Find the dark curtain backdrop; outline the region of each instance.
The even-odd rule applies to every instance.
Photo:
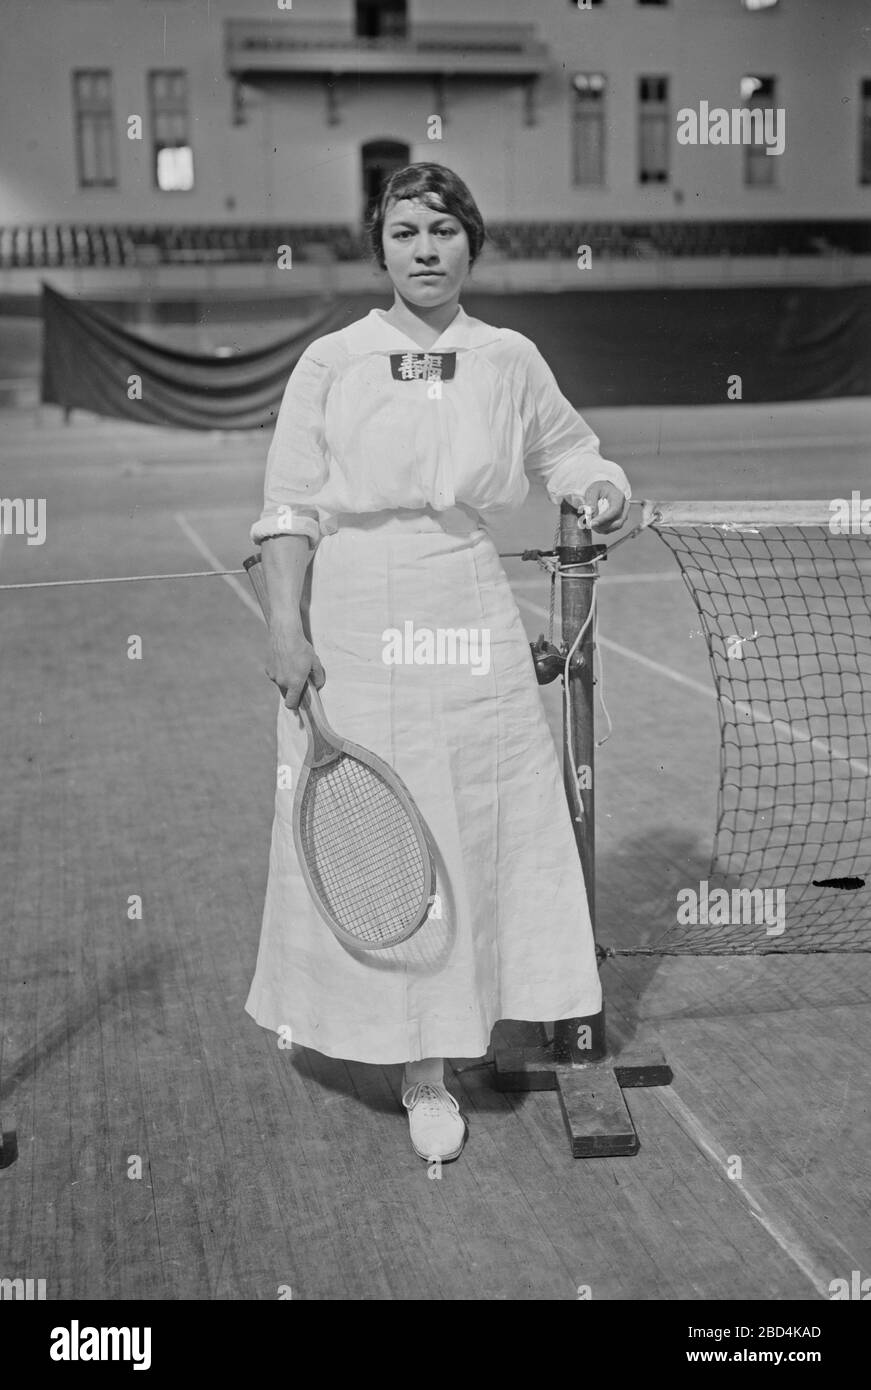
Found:
[[[551,365],[563,391],[577,408],[628,405],[695,405],[727,402],[727,378],[734,373],[742,377],[743,401],[755,402],[791,401],[871,394],[871,285],[830,289],[807,287],[585,291],[561,294],[463,295],[464,306],[479,317],[521,331],[534,340]]]
[[[343,312],[334,305],[324,305],[304,327],[266,347],[222,357],[187,352],[154,344],[90,305],[65,297],[43,284],[42,307],[43,326],[42,401],[70,408],[82,408],[100,415],[159,425],[196,429],[252,429],[273,424],[290,371],[309,342],[345,323]],[[141,377],[141,399],[128,398],[128,379],[132,374]]]
[[[504,294],[469,291],[462,297],[466,311],[486,321],[518,330],[532,339],[549,361],[564,393],[579,409],[623,405],[691,405],[727,402],[727,378],[740,375],[744,402],[772,402],[871,394],[871,285],[831,289],[807,287],[598,291]],[[103,312],[43,286],[43,401],[141,422],[198,429],[251,429],[272,424],[289,374],[308,342],[389,303],[385,295],[358,294],[317,306],[305,327],[262,349],[221,357],[188,353],[154,345]],[[142,377],[142,400],[128,400],[128,376]]]

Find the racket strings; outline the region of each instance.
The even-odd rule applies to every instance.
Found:
[[[402,937],[418,922],[429,881],[427,864],[412,821],[398,796],[385,780],[370,766],[347,754],[325,767],[312,769],[303,796],[299,824],[303,852],[322,903],[337,925],[364,944],[382,944]]]

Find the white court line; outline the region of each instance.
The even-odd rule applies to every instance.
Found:
[[[213,570],[220,571],[227,568],[225,564],[217,558],[187,519],[183,513],[174,513],[174,519],[186,536]],[[257,602],[243,587],[237,578],[231,575],[221,576],[247,608],[265,623],[265,619]]]
[[[830,1300],[829,1283],[834,1276],[818,1263],[788,1223],[777,1224],[780,1219],[760,1196],[741,1178],[730,1179],[725,1180],[736,1190],[754,1217],[821,1296]],[[724,1176],[728,1173],[729,1156],[694,1113],[671,1087],[656,1087],[654,1091],[659,1101],[698,1148]],[[827,1234],[826,1239],[834,1243],[844,1253],[844,1270],[856,1267],[855,1258],[832,1236]]]
[[[726,695],[718,695],[716,690],[665,665],[601,636],[597,640],[599,645],[643,666],[710,699],[730,705],[736,712],[756,722],[767,723],[793,741],[808,744],[833,761],[844,762],[860,775],[867,777],[871,776],[871,766],[865,761],[840,753],[824,740],[806,733],[788,722],[772,716],[762,708],[739,701],[734,701]],[[550,618],[547,610],[518,594],[517,599],[518,604],[544,618]]]

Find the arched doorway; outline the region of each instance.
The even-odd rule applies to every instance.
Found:
[[[363,144],[361,150],[364,218],[368,216],[373,203],[379,198],[383,185],[390,175],[410,162],[410,146],[403,142],[384,139],[370,141]]]

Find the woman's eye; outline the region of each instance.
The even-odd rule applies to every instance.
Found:
[[[435,234],[438,236],[449,237],[455,237],[458,233],[456,228],[446,227],[437,229]],[[400,230],[392,234],[393,239],[398,240],[406,240],[414,234],[408,230]]]

